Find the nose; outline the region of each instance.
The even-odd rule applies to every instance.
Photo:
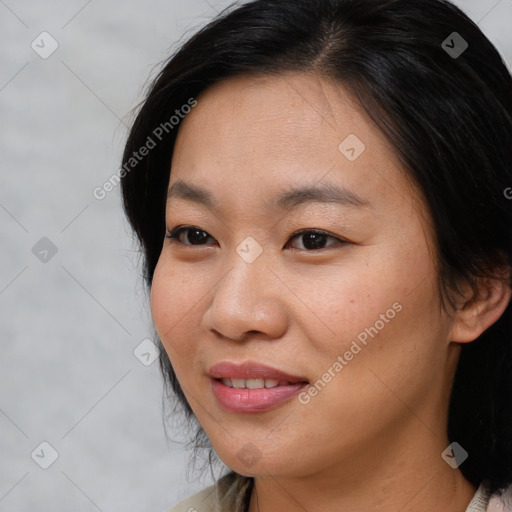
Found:
[[[288,316],[285,304],[285,295],[289,292],[262,257],[249,264],[236,254],[228,272],[215,286],[213,296],[203,318],[204,328],[224,338],[236,341],[243,341],[255,335],[259,335],[264,338],[275,339],[282,337],[288,326]]]

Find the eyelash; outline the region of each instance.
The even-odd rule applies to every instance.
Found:
[[[349,241],[336,236],[332,235],[325,231],[316,229],[303,229],[296,232],[292,235],[287,243],[295,238],[299,237],[302,235],[311,233],[325,236],[329,239],[336,240],[338,243],[330,245],[326,247],[318,249],[294,249],[299,251],[312,252],[323,251],[335,246],[349,243]],[[179,241],[179,236],[185,232],[194,230],[208,234],[206,231],[194,226],[178,226],[166,234],[166,238],[172,243],[190,247],[200,247],[208,244],[193,244],[183,243]],[[207,235],[212,239],[211,235]]]

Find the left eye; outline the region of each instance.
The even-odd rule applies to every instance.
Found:
[[[346,241],[320,230],[305,229],[293,234],[290,238],[290,241],[294,239],[302,239],[302,247],[295,247],[296,249],[309,251],[314,250],[318,250],[329,247],[333,245],[346,243]],[[210,238],[214,240],[207,232],[196,227],[178,227],[168,233],[166,237],[174,243],[178,243],[182,245],[205,245],[204,241]],[[332,240],[335,242],[325,246],[325,245],[328,240]]]
[[[339,238],[320,230],[302,230],[291,236],[290,241],[296,238],[303,241],[302,246],[297,249],[304,250],[317,250],[329,247],[338,243],[341,244],[345,243],[345,241]],[[325,246],[324,245],[329,239],[335,241],[329,245]]]

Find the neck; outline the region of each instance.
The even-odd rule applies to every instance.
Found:
[[[351,456],[335,467],[329,467],[315,473],[293,476],[256,476],[248,512],[271,512],[275,510],[286,510],[290,512],[358,512],[365,510],[377,512],[428,512],[439,510],[454,512],[464,512],[477,489],[463,477],[460,470],[451,468],[440,455],[450,442],[434,435],[425,428],[423,438],[419,438],[416,429],[414,442],[404,437],[402,446],[390,443],[381,447],[378,451],[366,447],[364,455]]]

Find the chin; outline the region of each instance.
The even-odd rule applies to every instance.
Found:
[[[293,457],[284,455],[280,457],[278,453],[267,454],[262,453],[249,442],[242,446],[242,448],[235,453],[231,451],[227,454],[219,454],[219,456],[226,466],[241,475],[248,477],[267,477],[271,475],[274,477],[289,477],[296,476],[297,467]],[[289,472],[293,469],[293,473]]]

